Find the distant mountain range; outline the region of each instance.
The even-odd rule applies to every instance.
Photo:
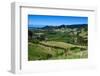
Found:
[[[54,29],[67,28],[79,28],[88,26],[88,24],[75,24],[69,25],[61,24],[63,25],[56,26],[46,25],[43,27],[35,27],[37,26],[33,27],[29,27],[27,28],[31,30],[40,29]]]

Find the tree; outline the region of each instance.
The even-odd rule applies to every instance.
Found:
[[[33,35],[32,31],[28,30],[28,39],[31,40],[32,39],[32,35]]]

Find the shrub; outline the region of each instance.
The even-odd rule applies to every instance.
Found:
[[[39,42],[40,41],[36,39],[31,41],[33,42],[31,43],[34,43],[38,44]]]

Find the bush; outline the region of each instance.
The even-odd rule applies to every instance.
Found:
[[[77,47],[73,47],[69,49],[73,51],[75,52],[77,52],[81,51],[81,48]]]
[[[32,43],[34,43],[38,44],[39,42],[39,40],[35,39],[37,40],[32,40]]]

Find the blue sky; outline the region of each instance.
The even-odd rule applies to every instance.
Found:
[[[28,15],[28,27],[42,27],[46,25],[58,26],[63,24],[67,25],[74,24],[88,24],[88,17],[84,17],[74,16],[57,16],[43,15]]]

